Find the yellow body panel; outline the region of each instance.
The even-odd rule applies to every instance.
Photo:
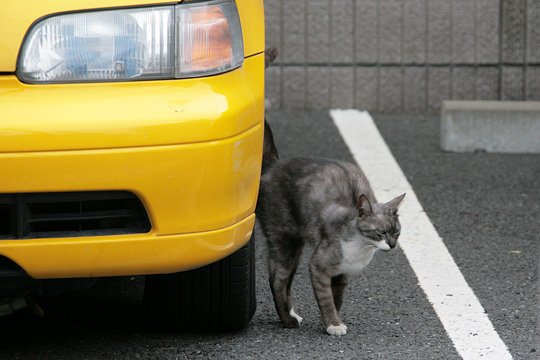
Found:
[[[25,35],[32,24],[41,18],[52,14],[65,12],[98,9],[105,9],[118,7],[155,6],[180,3],[181,1],[135,0],[64,0],[46,1],[24,0],[0,0],[0,53],[0,72],[15,72],[17,57]],[[263,4],[262,0],[236,0],[241,20],[244,42],[244,51],[246,57],[264,51],[264,29]]]
[[[81,84],[23,84],[12,74],[0,74],[0,193],[62,192],[69,191],[130,191],[139,197],[147,210],[152,226],[151,232],[144,234],[10,240],[0,240],[0,255],[11,259],[34,278],[107,276],[176,272],[206,265],[230,254],[245,244],[252,234],[262,155],[264,104],[264,24],[262,0],[237,0],[242,22],[247,57],[242,67],[224,74],[193,79]],[[82,9],[157,3],[143,0],[77,0],[40,2],[7,0],[0,3],[0,72],[14,72],[19,45],[30,24],[40,17],[51,13]]]
[[[57,192],[119,190],[129,191],[139,196],[149,213],[153,231],[159,235],[199,232],[224,228],[240,221],[254,212],[259,182],[263,132],[263,125],[259,124],[253,128],[237,136],[224,140],[181,145],[78,151],[59,151],[0,154],[0,193]],[[9,242],[0,239],[0,255],[4,254],[5,247]]]
[[[263,79],[264,56],[260,54],[246,59],[242,68],[221,75],[194,79],[103,83],[40,85],[23,84],[14,76],[0,77],[0,127],[1,131],[0,152],[15,152],[110,148],[192,143],[230,137],[245,131],[258,123],[263,106]]]

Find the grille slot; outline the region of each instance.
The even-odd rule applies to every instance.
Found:
[[[93,236],[139,233],[147,233],[151,227],[146,211],[140,200],[133,193],[111,191],[109,192],[84,192],[17,194],[0,195],[0,239],[14,239]]]
[[[11,237],[12,235],[12,218],[11,220],[12,215],[11,206],[9,205],[4,205],[0,204],[0,238],[5,237]]]

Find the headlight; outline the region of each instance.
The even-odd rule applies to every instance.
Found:
[[[187,3],[174,6],[168,6],[88,12],[53,16],[40,21],[31,29],[23,45],[17,73],[20,79],[27,82],[68,82],[183,78],[216,74],[239,67],[243,62],[243,45],[241,28],[237,9],[233,0],[217,0],[215,1]]]

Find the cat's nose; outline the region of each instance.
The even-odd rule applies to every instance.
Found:
[[[395,248],[397,243],[395,242],[387,241],[387,243],[391,249]]]

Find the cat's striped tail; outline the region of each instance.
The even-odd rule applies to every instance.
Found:
[[[263,174],[270,168],[272,164],[276,162],[279,158],[278,152],[274,142],[273,135],[272,131],[268,123],[265,118],[264,125],[264,138],[263,153],[262,172]]]
[[[264,125],[264,136],[263,155],[262,172],[263,174],[269,169],[271,165],[279,159],[278,152],[274,142],[273,135],[272,131],[266,119],[265,118]],[[265,68],[269,66],[276,58],[278,55],[278,49],[275,47],[270,47],[265,50]]]

